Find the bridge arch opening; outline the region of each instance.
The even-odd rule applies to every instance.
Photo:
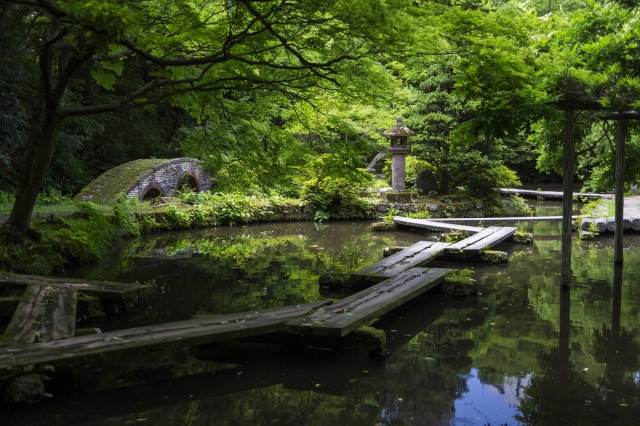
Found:
[[[140,198],[143,201],[148,201],[164,196],[164,194],[162,190],[156,184],[149,186],[142,194]]]
[[[177,191],[188,191],[199,192],[200,190],[197,179],[189,172],[185,172],[178,182]]]

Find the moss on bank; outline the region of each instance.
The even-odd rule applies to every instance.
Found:
[[[46,275],[67,267],[88,264],[96,262],[110,245],[119,241],[124,237],[136,234],[136,229],[128,226],[118,214],[106,215],[100,212],[89,203],[80,203],[78,212],[64,218],[52,215],[45,219],[34,221],[25,238],[18,237],[9,226],[5,225],[0,234],[0,270],[19,273]]]
[[[34,220],[26,238],[18,238],[7,225],[0,229],[0,270],[19,273],[45,275],[67,268],[96,262],[109,247],[125,238],[151,232],[219,226],[228,226],[267,221],[314,220],[318,213],[313,206],[297,200],[280,197],[258,197],[233,194],[188,193],[174,199],[159,199],[152,205],[122,199],[112,206],[113,213],[105,213],[105,208],[88,202],[77,203],[78,212],[63,217],[52,215]],[[407,212],[419,212],[436,217],[440,214],[463,217],[478,214],[483,208],[478,200],[462,199],[453,200],[449,197],[439,202],[430,199],[404,206],[389,206],[378,203],[371,199],[361,199],[356,210],[351,206],[339,215],[333,213],[329,218],[352,219],[372,219],[382,212],[399,213],[398,207]]]

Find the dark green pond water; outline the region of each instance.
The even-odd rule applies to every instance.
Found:
[[[109,357],[58,373],[77,391],[53,388],[54,397],[35,407],[0,414],[0,424],[97,425],[147,424],[164,425],[611,425],[640,424],[640,236],[625,235],[625,266],[616,270],[613,264],[613,238],[605,236],[589,242],[574,241],[572,260],[575,283],[569,292],[560,292],[560,222],[520,222],[517,227],[535,234],[535,246],[499,245],[512,256],[508,266],[442,264],[438,267],[472,267],[481,286],[481,296],[463,299],[430,293],[383,317],[375,326],[386,330],[391,356],[384,360],[371,360],[366,353],[336,354],[332,352],[288,353],[271,344],[238,344],[159,352],[145,351],[122,358]],[[351,271],[381,259],[384,246],[408,245],[428,237],[419,232],[370,233],[367,222],[317,224],[309,223],[283,223],[161,234],[134,241],[93,268],[74,272],[74,276],[130,282],[154,281],[157,291],[144,305],[113,320],[85,321],[85,326],[108,330],[191,318],[196,312],[227,313],[289,305],[339,296],[319,287],[318,274],[328,271]],[[537,204],[537,215],[559,214],[559,204]]]

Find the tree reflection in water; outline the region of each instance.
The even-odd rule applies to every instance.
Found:
[[[594,329],[593,334],[595,341],[595,357],[598,362],[606,364],[604,377],[595,387],[584,379],[586,370],[580,371],[570,360],[569,338],[570,322],[570,289],[560,289],[560,330],[558,347],[539,355],[539,364],[542,369],[541,373],[532,378],[531,384],[525,391],[525,397],[521,405],[521,414],[515,417],[526,425],[546,426],[559,425],[598,425],[605,424],[618,425],[637,424],[640,417],[640,387],[637,379],[638,375],[640,346],[634,342],[635,333],[621,327],[622,265],[616,265],[614,270],[611,324],[608,329],[604,323],[601,330]]]

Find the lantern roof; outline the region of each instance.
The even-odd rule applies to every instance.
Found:
[[[407,136],[411,136],[416,135],[416,133],[403,124],[403,118],[398,116],[395,126],[388,130],[383,133],[386,136],[390,137]]]

